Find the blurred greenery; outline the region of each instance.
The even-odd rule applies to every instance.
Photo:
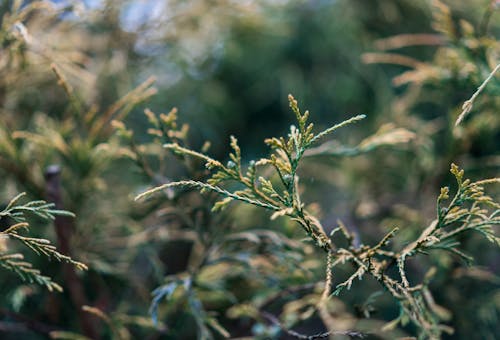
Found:
[[[32,236],[50,239],[63,253],[86,264],[90,270],[76,274],[63,265],[26,253],[24,258],[64,288],[64,293],[51,293],[2,269],[0,285],[0,338],[42,339],[48,337],[70,339],[180,339],[220,337],[293,338],[292,329],[302,334],[355,330],[375,339],[417,336],[419,330],[410,324],[385,332],[381,328],[399,315],[398,306],[375,280],[366,278],[329,300],[328,309],[334,323],[325,324],[313,307],[321,299],[325,260],[294,223],[283,219],[268,220],[270,215],[253,207],[231,205],[219,214],[210,212],[217,196],[188,189],[165,190],[164,195],[139,204],[132,198],[152,186],[183,179],[205,180],[208,174],[201,161],[164,151],[162,143],[175,142],[228,162],[231,135],[237,136],[245,161],[268,156],[263,139],[286,134],[294,120],[286,97],[290,93],[310,112],[318,131],[360,113],[368,115],[364,121],[336,132],[335,138],[307,152],[299,169],[302,197],[329,234],[340,219],[355,236],[356,244],[375,244],[396,225],[401,230],[390,246],[402,250],[435,218],[438,188],[456,183],[449,171],[451,162],[459,165],[473,181],[498,176],[500,165],[500,91],[499,72],[488,82],[461,124],[455,125],[465,103],[500,62],[500,3],[493,0],[440,1],[414,0],[252,0],[244,1],[222,0],[4,0],[0,2],[0,173],[3,179],[0,197],[4,206],[20,192],[26,192],[29,199],[53,201],[58,208],[74,212],[76,219],[56,220],[54,227],[34,217],[30,230]],[[449,339],[495,339],[500,332],[499,249],[477,234],[460,235],[461,251],[475,259],[466,267],[459,255],[439,251],[407,262],[410,282],[420,282],[431,266],[437,270],[429,285],[443,322],[455,330]],[[353,272],[347,264],[334,270],[334,285],[345,281]],[[498,203],[499,185],[486,188]],[[49,170],[60,169],[54,182]],[[0,220],[3,231],[9,224]],[[5,246],[0,238],[0,253]]]

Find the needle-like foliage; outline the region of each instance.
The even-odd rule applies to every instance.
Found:
[[[448,317],[444,309],[435,303],[428,286],[435,269],[430,269],[428,274],[420,283],[410,283],[405,267],[408,259],[437,250],[447,251],[469,260],[468,256],[459,250],[460,242],[458,236],[469,231],[479,232],[492,242],[499,244],[499,240],[491,227],[500,223],[498,204],[484,192],[484,186],[500,182],[498,178],[478,181],[464,180],[464,172],[453,164],[450,169],[457,182],[456,194],[450,201],[448,187],[442,189],[437,201],[437,217],[415,239],[402,249],[390,249],[388,245],[400,228],[395,227],[373,246],[355,244],[353,235],[339,220],[339,226],[327,235],[318,219],[306,210],[299,189],[298,168],[304,154],[316,142],[337,129],[363,119],[365,115],[358,115],[318,133],[313,132],[313,124],[308,122],[309,112],[301,113],[296,100],[290,94],[289,101],[297,120],[297,126],[292,125],[287,137],[271,138],[264,140],[271,149],[271,156],[255,161],[250,161],[247,167],[243,167],[241,152],[235,137],[231,137],[230,145],[233,151],[229,154],[229,161],[225,164],[205,154],[182,146],[177,143],[164,143],[164,148],[184,157],[194,157],[204,162],[211,175],[207,181],[188,180],[166,183],[138,195],[135,200],[141,200],[174,187],[190,187],[206,192],[215,192],[225,198],[215,203],[212,210],[220,210],[233,201],[239,201],[272,211],[271,220],[283,215],[298,223],[317,246],[327,252],[326,284],[318,309],[323,320],[327,319],[325,303],[331,295],[338,295],[344,289],[351,289],[356,279],[362,280],[367,274],[376,279],[394,298],[399,304],[402,313],[397,319],[385,326],[386,331],[400,324],[404,325],[410,321],[418,327],[421,338],[439,339],[443,332],[453,332],[451,328],[440,323]],[[331,293],[335,266],[349,262],[355,270],[347,280],[337,284]],[[158,297],[171,296],[178,284],[170,283],[156,293],[154,306],[157,306]],[[271,167],[274,174],[265,176],[260,174],[263,167]],[[392,266],[397,266],[397,275],[387,273]],[[344,241],[337,239],[337,232],[343,235]],[[341,246],[347,240],[348,247]]]
[[[241,151],[236,138],[231,136],[230,146],[233,150],[226,165],[204,154],[183,147],[176,143],[164,144],[165,148],[179,154],[196,157],[204,161],[206,168],[213,172],[212,176],[206,182],[196,181],[183,181],[167,183],[147,191],[137,196],[136,200],[143,199],[157,192],[171,187],[180,186],[196,187],[202,190],[216,192],[226,197],[221,201],[217,202],[212,209],[219,210],[233,200],[241,201],[247,203],[273,211],[272,219],[281,216],[287,216],[298,222],[317,245],[327,251],[331,248],[330,241],[317,220],[305,210],[298,191],[299,181],[297,170],[305,151],[322,138],[340,128],[363,119],[365,115],[357,115],[316,134],[313,133],[313,124],[308,123],[309,111],[301,113],[296,100],[289,94],[290,107],[297,117],[298,127],[292,125],[287,138],[282,137],[265,139],[265,143],[271,148],[272,152],[269,158],[263,158],[257,161],[251,161],[245,170],[242,165]],[[258,169],[264,166],[272,166],[279,181],[274,183],[271,176],[267,178],[259,175]],[[241,190],[228,191],[220,185],[224,183],[233,181],[241,185]]]
[[[49,240],[41,238],[23,236],[21,234],[23,230],[28,230],[29,226],[27,219],[30,214],[37,216],[43,219],[54,220],[56,216],[65,216],[74,217],[73,214],[67,211],[55,209],[55,205],[42,200],[32,201],[25,203],[20,202],[25,195],[21,193],[10,201],[6,208],[0,212],[0,218],[5,219],[11,218],[15,223],[9,226],[4,230],[0,232],[0,241],[4,241],[8,239],[19,241],[38,255],[42,256],[62,262],[70,263],[80,270],[87,270],[87,266],[84,264],[58,252],[56,248]],[[10,253],[7,246],[6,249],[0,249],[0,266],[16,273],[24,280],[30,282],[35,282],[44,286],[49,290],[63,291],[62,287],[56,283],[49,277],[42,275],[40,271],[32,266],[32,264],[24,260],[24,255],[20,253]]]
[[[215,316],[216,311],[205,303],[210,296],[224,296],[232,305],[241,302],[230,287],[232,280],[243,280],[251,285],[271,283],[276,284],[292,276],[300,280],[303,276],[307,276],[307,270],[299,267],[303,259],[304,248],[302,244],[277,231],[255,228],[242,230],[227,221],[225,214],[209,214],[213,204],[218,210],[224,206],[214,200],[215,195],[208,195],[208,199],[202,199],[199,203],[192,197],[199,195],[191,190],[175,190],[166,187],[165,192],[170,201],[152,200],[154,205],[169,216],[170,241],[181,240],[194,243],[187,269],[174,274],[166,275],[161,285],[153,291],[150,312],[156,325],[160,325],[160,320],[165,320],[163,315],[167,315],[166,324],[176,317],[176,310],[181,310],[189,316],[196,326],[198,336],[203,339],[213,339],[215,333],[224,337],[229,337],[229,333]],[[174,108],[167,114],[158,115],[149,110],[144,111],[152,128],[147,131],[154,138],[154,142],[175,144],[186,153],[174,152],[174,156],[166,160],[162,158],[163,149],[154,149],[153,145],[137,143],[133,132],[120,122],[113,122],[117,132],[128,144],[130,149],[128,154],[150,179],[155,183],[161,178],[165,179],[162,173],[163,166],[152,165],[156,163],[170,163],[175,160],[184,167],[191,178],[206,178],[206,170],[199,171],[200,162],[194,162],[193,155],[204,163],[212,159],[189,148],[188,127],[177,123],[177,112]],[[165,313],[163,301],[168,301],[169,311]],[[201,150],[206,151],[210,145],[206,143]],[[180,210],[177,201],[185,202]],[[192,183],[204,183],[199,180]]]

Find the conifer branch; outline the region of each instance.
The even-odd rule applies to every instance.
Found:
[[[444,250],[463,258],[469,257],[458,249],[460,245],[455,236],[468,231],[477,231],[496,244],[500,244],[499,238],[493,233],[492,226],[500,224],[498,206],[484,191],[483,186],[500,182],[498,177],[474,182],[463,178],[464,172],[452,163],[450,172],[456,177],[457,187],[454,197],[450,200],[448,187],[442,188],[437,200],[436,219],[405,247],[399,251],[386,249],[400,228],[394,228],[384,236],[374,246],[356,245],[353,237],[342,223],[327,237],[319,220],[305,210],[299,190],[299,178],[297,170],[303,155],[314,142],[340,128],[363,119],[365,115],[359,115],[331,127],[317,134],[312,133],[313,124],[307,122],[309,111],[302,114],[295,99],[289,95],[290,106],[297,119],[298,127],[292,126],[287,137],[271,138],[264,140],[271,150],[270,157],[250,162],[247,171],[242,166],[241,151],[235,138],[231,137],[232,152],[226,165],[200,152],[172,143],[163,146],[179,155],[198,158],[205,162],[205,167],[213,173],[206,182],[190,180],[167,183],[151,189],[137,196],[135,200],[141,200],[169,188],[180,186],[196,188],[202,192],[209,191],[222,195],[223,199],[215,204],[213,210],[219,210],[235,200],[274,211],[271,218],[285,216],[298,223],[317,246],[327,252],[326,284],[318,307],[324,320],[330,319],[325,308],[328,296],[340,294],[343,289],[351,289],[357,279],[361,279],[368,274],[381,283],[400,305],[401,316],[386,326],[387,330],[408,318],[419,328],[421,336],[433,339],[439,338],[443,332],[449,332],[450,328],[440,323],[439,307],[435,303],[427,286],[428,280],[415,284],[408,279],[406,265],[407,260],[437,249]],[[336,266],[347,262],[353,265],[354,271],[345,281],[336,284],[332,292],[333,271]],[[336,231],[341,231],[349,245],[348,249],[341,247],[332,239]],[[274,175],[264,177],[257,175],[258,167],[272,167]],[[385,273],[393,264],[397,266],[398,272],[397,277],[391,277]],[[225,182],[232,182],[243,186],[243,190],[226,189]],[[488,213],[488,208],[496,208],[493,212]],[[449,200],[447,207],[441,206]]]
[[[14,240],[18,241],[33,251],[35,254],[73,265],[80,270],[88,270],[87,266],[83,263],[75,260],[59,252],[53,244],[47,239],[23,236],[20,233],[29,229],[29,223],[27,222],[28,214],[32,214],[44,219],[53,220],[56,215],[69,216],[75,216],[71,213],[63,210],[54,209],[55,205],[42,200],[32,201],[25,203],[20,203],[25,194],[21,193],[12,199],[8,204],[5,209],[0,212],[0,217],[5,218],[9,218],[16,222],[0,232],[0,238]],[[16,273],[24,280],[30,282],[35,282],[44,286],[50,291],[62,291],[62,287],[56,283],[49,277],[42,275],[38,269],[33,268],[32,264],[24,260],[24,255],[20,253],[9,253],[7,247],[7,251],[0,252],[0,266]]]

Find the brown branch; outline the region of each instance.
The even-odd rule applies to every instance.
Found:
[[[330,331],[318,333],[310,335],[305,334],[294,331],[286,328],[273,314],[263,311],[259,313],[262,317],[274,325],[279,327],[283,331],[287,334],[298,339],[312,340],[317,339],[323,339],[328,338],[332,335],[341,335],[348,336],[354,338],[361,338],[359,339],[365,338],[366,334],[356,331],[349,330],[345,331]]]
[[[84,292],[84,287],[82,281],[78,276],[73,265],[65,263],[63,265],[63,273],[65,282],[69,291],[72,302],[77,311],[80,324],[83,334],[88,337],[94,339],[98,339],[98,333],[93,319],[89,314],[82,310],[82,306],[89,304],[86,296]],[[47,168],[45,173],[47,201],[54,203],[57,209],[63,209],[61,193],[61,168],[57,165],[52,165]],[[66,216],[56,216],[54,223],[60,251],[64,254],[71,256],[71,238],[75,229],[74,220]]]

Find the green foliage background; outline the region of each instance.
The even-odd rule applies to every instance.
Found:
[[[287,97],[291,92],[303,108],[309,110],[318,132],[362,112],[367,119],[338,131],[330,140],[308,151],[299,169],[302,199],[329,233],[341,220],[358,244],[374,245],[396,226],[400,228],[390,247],[402,250],[436,218],[436,200],[443,186],[455,187],[449,164],[457,163],[473,181],[499,176],[500,83],[496,74],[473,103],[472,110],[458,126],[454,126],[463,106],[500,61],[499,1],[482,0],[452,1],[397,0],[219,1],[29,1],[7,0],[0,2],[0,173],[3,179],[0,196],[5,206],[21,191],[32,200],[51,200],[45,169],[54,164],[61,166],[58,209],[69,210],[77,216],[62,223],[69,232],[69,256],[88,265],[88,271],[76,273],[76,285],[67,266],[26,252],[25,259],[64,288],[64,293],[50,293],[42,287],[21,281],[15,274],[2,270],[0,284],[0,334],[2,338],[63,338],[136,339],[179,339],[220,337],[291,338],[284,328],[311,335],[327,330],[355,330],[374,338],[395,338],[420,334],[411,322],[383,332],[382,327],[399,316],[399,307],[374,279],[363,278],[328,303],[333,322],[328,326],[313,307],[319,301],[325,276],[325,258],[294,223],[283,218],[269,220],[269,214],[253,207],[232,204],[218,214],[210,212],[220,197],[177,187],[140,204],[132,199],[150,187],[177,180],[207,180],[204,163],[188,155],[174,155],[161,147],[170,141],[207,153],[226,164],[230,151],[230,135],[237,136],[245,167],[250,160],[269,156],[263,139],[286,134],[295,122]],[[458,254],[437,251],[407,262],[408,280],[419,283],[432,266],[437,271],[429,283],[441,321],[456,331],[444,338],[495,339],[500,330],[499,250],[479,233],[460,235],[461,251],[475,259],[467,266]],[[65,246],[56,228],[33,215],[29,234]],[[334,270],[334,286],[346,281],[353,271],[347,264]],[[18,250],[17,245],[0,237],[0,250]],[[499,184],[487,187],[488,194],[498,202]],[[261,310],[278,317],[281,327],[261,314]],[[2,231],[12,224],[3,218]],[[83,300],[74,297],[80,291]]]

